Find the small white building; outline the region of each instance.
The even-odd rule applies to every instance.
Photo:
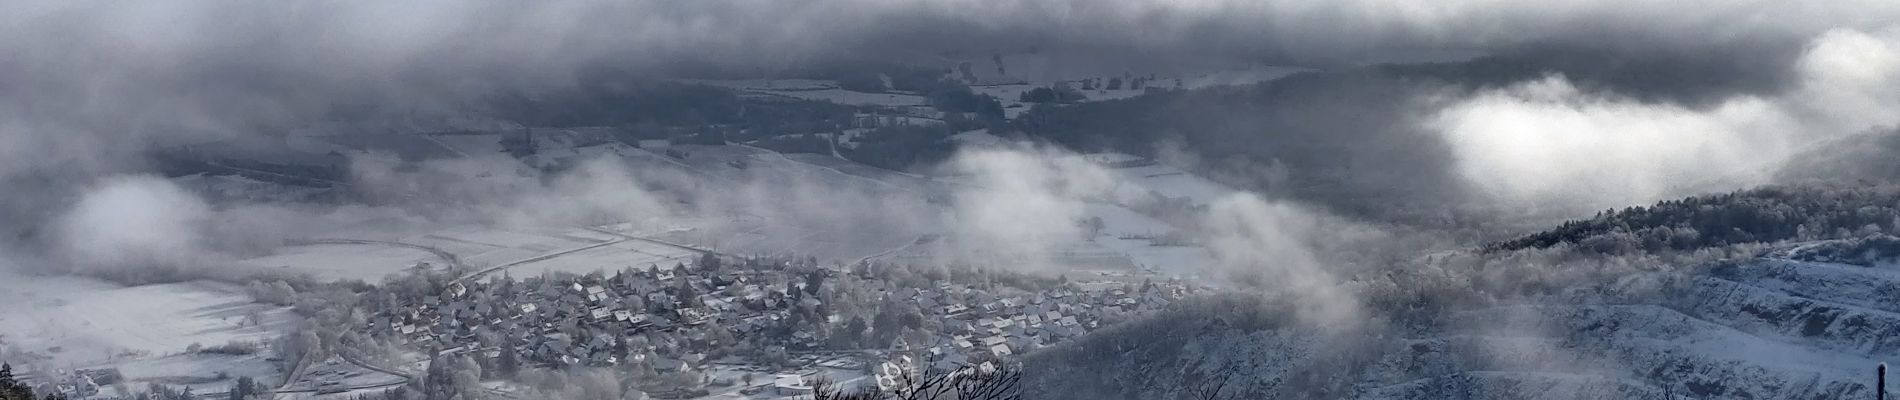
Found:
[[[776,376],[773,385],[774,391],[781,396],[796,396],[811,395],[813,392],[813,387],[804,381],[800,375],[792,374],[782,374]]]

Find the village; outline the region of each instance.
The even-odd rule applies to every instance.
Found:
[[[1038,278],[1020,274],[977,269],[951,270],[896,266],[821,267],[810,261],[749,259],[730,262],[709,253],[690,266],[626,268],[612,274],[554,274],[518,280],[508,277],[450,282],[439,294],[384,301],[364,328],[371,335],[390,338],[439,356],[468,356],[505,374],[532,368],[605,367],[626,369],[655,383],[648,390],[668,399],[704,396],[710,385],[755,394],[770,388],[783,395],[797,395],[810,390],[807,380],[797,378],[824,369],[860,372],[859,378],[871,378],[880,367],[947,372],[991,362],[1007,362],[1024,353],[1059,344],[1145,311],[1157,310],[1197,289],[1177,280],[1135,282],[1108,276],[1092,281]]]

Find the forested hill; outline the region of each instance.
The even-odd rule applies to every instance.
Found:
[[[1884,184],[1847,185],[1843,184],[1806,184],[1768,187],[1665,201],[1649,206],[1604,211],[1589,219],[1569,221],[1554,229],[1510,240],[1486,244],[1485,250],[1494,252],[1532,248],[1545,248],[1567,243],[1585,249],[1611,253],[1627,253],[1636,251],[1686,250],[1746,243],[1769,243],[1787,240],[1812,240],[1856,237],[1881,232],[1892,233],[1900,223],[1900,185]]]

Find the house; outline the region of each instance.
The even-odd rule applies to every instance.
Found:
[[[1007,328],[1014,325],[1014,321],[1005,317],[1000,319],[995,319],[991,322],[990,326],[994,328]]]
[[[709,322],[712,318],[712,314],[697,308],[687,308],[677,310],[681,322],[688,325],[697,325]]]
[[[673,322],[664,318],[650,318],[648,321],[652,329],[665,331],[666,330],[670,330],[678,326]]]
[[[931,368],[941,371],[954,371],[959,370],[968,366],[969,357],[962,353],[953,351],[940,355],[932,364]]]
[[[773,384],[774,391],[781,396],[806,396],[813,394],[813,387],[805,383],[803,379],[800,375],[792,374],[782,374],[777,376]]]
[[[709,296],[701,301],[707,308],[720,311],[729,311],[733,309],[733,307],[730,301],[717,298],[712,298]]]
[[[996,335],[983,338],[981,342],[983,346],[988,347],[1007,343],[1008,339],[1005,337],[1000,335]]]
[[[651,305],[666,306],[673,305],[675,299],[671,296],[659,291],[654,291],[646,294],[647,303]]]
[[[989,351],[997,357],[1007,357],[1014,354],[1006,344],[997,344],[989,347]]]
[[[585,345],[585,351],[597,353],[601,352],[610,351],[615,344],[616,340],[614,336],[606,335],[596,335],[591,337]]]
[[[659,357],[652,360],[652,365],[656,371],[662,374],[685,372],[691,369],[690,365],[686,361],[668,357]]]
[[[458,346],[442,349],[437,352],[438,355],[451,355],[460,354],[469,350],[468,346],[458,345]]]

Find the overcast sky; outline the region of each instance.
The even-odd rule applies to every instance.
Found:
[[[253,135],[281,125],[303,123],[340,103],[385,105],[389,109],[455,112],[474,96],[500,89],[535,90],[571,86],[577,73],[596,67],[664,77],[684,65],[773,74],[835,59],[929,60],[949,51],[971,56],[1039,50],[1107,64],[1242,62],[1327,68],[1455,54],[1516,54],[1535,62],[1612,64],[1622,76],[1687,66],[1706,78],[1707,101],[1681,105],[1640,96],[1645,81],[1605,88],[1559,74],[1438,100],[1414,126],[1443,138],[1456,162],[1450,168],[1487,196],[1510,202],[1632,203],[1704,188],[1758,183],[1802,144],[1895,124],[1895,21],[1900,21],[1900,2],[1880,0],[1674,2],[1631,0],[1581,2],[1313,0],[1270,1],[1116,0],[495,1],[157,2],[28,0],[0,3],[0,188],[14,192],[61,183],[44,179],[138,172],[137,153],[156,146]],[[38,210],[16,195],[0,211]]]

